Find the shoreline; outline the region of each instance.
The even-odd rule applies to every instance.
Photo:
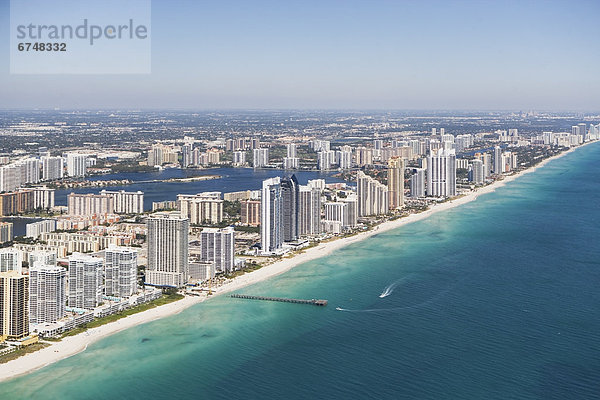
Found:
[[[328,255],[337,250],[353,243],[359,242],[377,234],[398,228],[404,225],[425,219],[434,214],[445,211],[476,200],[479,196],[490,193],[524,175],[535,171],[553,160],[560,158],[580,148],[598,141],[591,141],[569,149],[549,158],[543,160],[534,166],[506,177],[493,183],[470,192],[463,196],[443,203],[436,204],[425,211],[394,220],[384,222],[367,231],[362,232],[350,237],[338,238],[329,242],[322,243],[290,258],[286,258],[235,278],[231,281],[215,289],[212,297],[222,295],[257,283],[284,273],[299,265]],[[0,382],[15,378],[32,372],[85,350],[89,345],[118,332],[149,322],[179,313],[187,308],[211,298],[206,296],[199,297],[187,296],[183,299],[132,315],[73,336],[68,337],[34,353],[30,353],[1,365],[0,370]]]

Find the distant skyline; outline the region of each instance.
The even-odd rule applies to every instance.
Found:
[[[600,111],[600,2],[596,1],[396,1],[312,1],[294,2],[256,1],[250,2],[152,1],[152,73],[136,75],[9,75],[9,40],[10,0],[0,0],[0,52],[5,55],[0,61],[0,108],[182,109],[414,109]]]

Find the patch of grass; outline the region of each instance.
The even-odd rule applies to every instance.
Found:
[[[228,274],[224,275],[225,278],[228,279],[234,278],[259,269],[264,265],[256,263],[250,263],[252,264],[247,264],[246,267],[240,270],[234,271]]]
[[[49,344],[43,343],[36,343],[19,349],[18,349],[10,353],[0,356],[0,364],[3,364],[27,354],[35,352],[49,346]]]

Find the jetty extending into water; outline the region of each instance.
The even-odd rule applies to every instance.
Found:
[[[258,296],[239,294],[233,294],[229,297],[236,298],[256,300],[272,301],[293,303],[302,304],[309,304],[319,306],[325,306],[329,303],[327,300],[313,299],[308,300],[306,299],[297,299],[274,297]]]

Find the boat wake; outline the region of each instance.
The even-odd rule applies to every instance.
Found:
[[[339,307],[336,307],[336,310],[339,311],[359,313],[388,312],[409,310],[429,305],[433,303],[446,296],[450,292],[461,282],[466,278],[463,278],[436,294],[430,298],[420,303],[415,304],[407,306],[387,308],[367,309],[360,310],[354,309],[347,309]],[[400,282],[395,282],[396,286]],[[389,286],[393,286],[393,284]],[[389,292],[393,291],[393,289]]]
[[[409,277],[404,277],[402,278],[397,280],[385,288],[383,292],[379,295],[380,298],[384,298],[392,294],[398,285],[402,282],[408,278]]]
[[[384,289],[384,290],[379,296],[380,298],[384,298],[392,294],[394,290],[398,285],[401,282],[397,281],[396,281]]]

